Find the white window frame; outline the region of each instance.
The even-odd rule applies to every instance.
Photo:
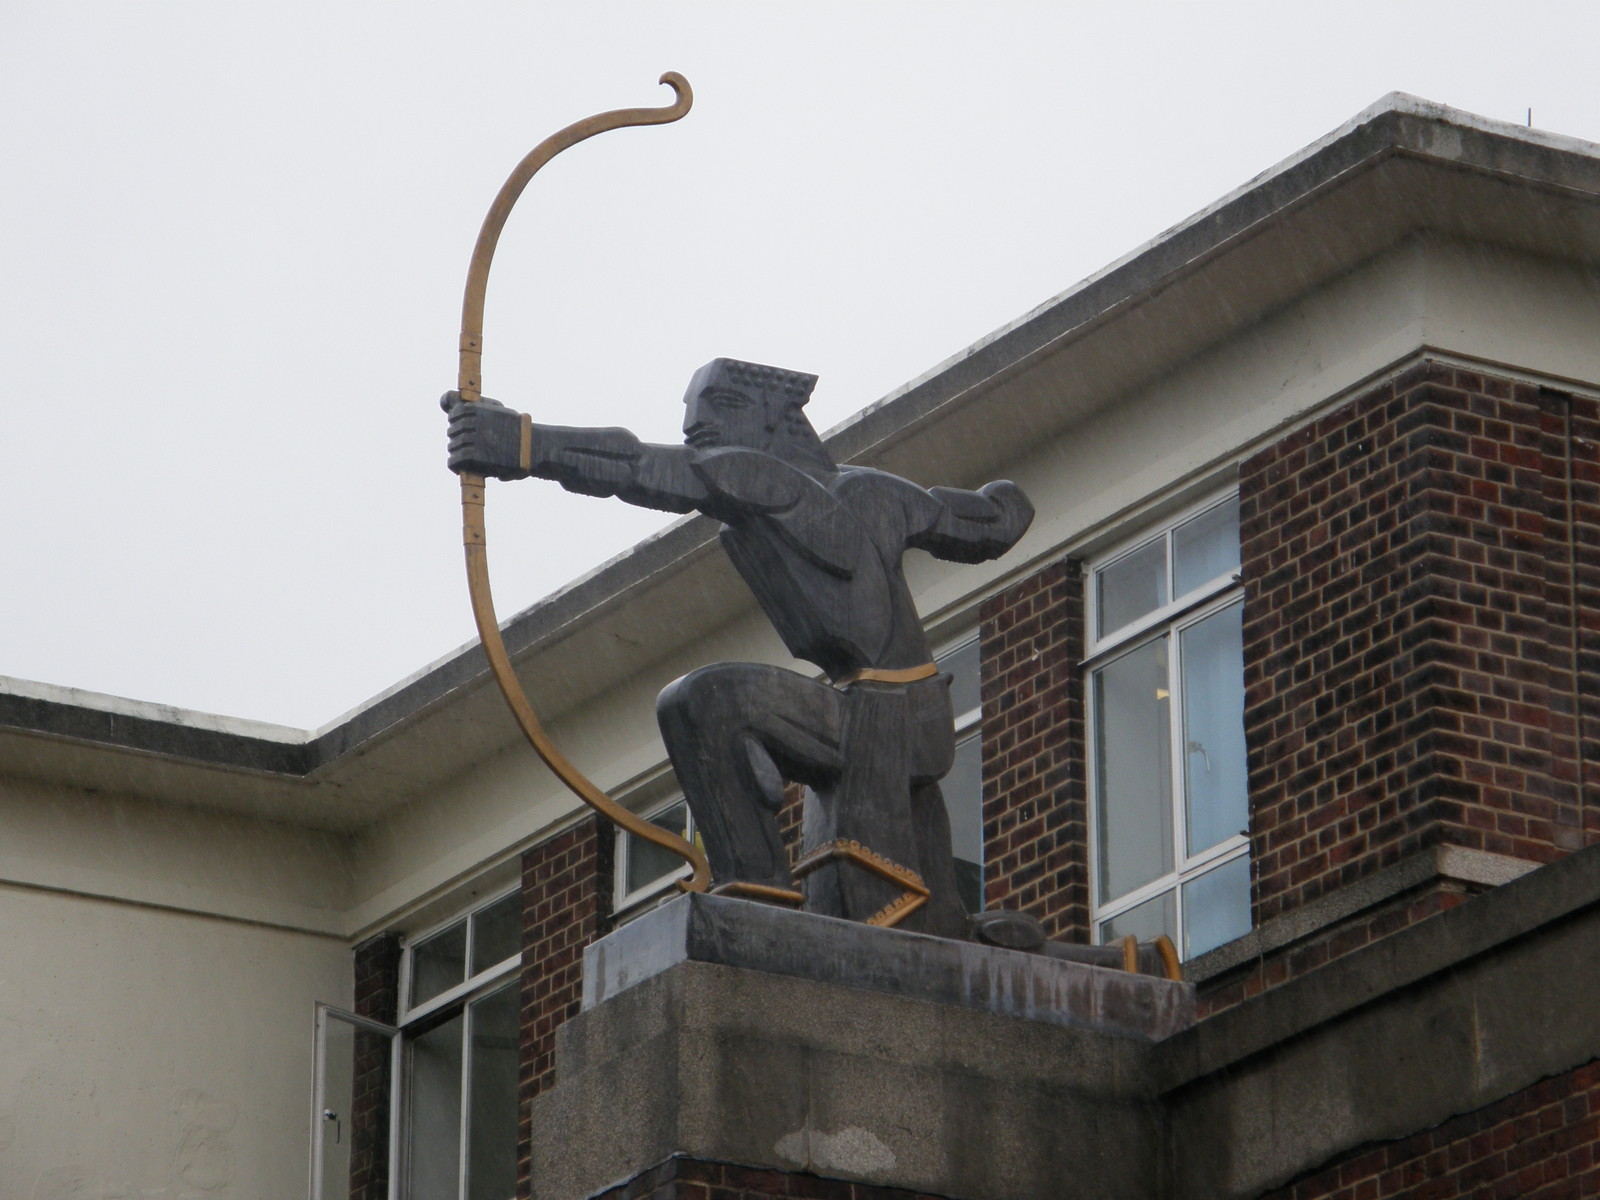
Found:
[[[467,930],[463,961],[470,967],[475,947],[476,923],[471,919],[480,912],[520,892],[520,885],[494,892],[437,923],[403,939],[398,984],[399,996],[397,1085],[390,1126],[395,1143],[391,1151],[391,1196],[402,1195],[402,1180],[409,1178],[413,1141],[409,1118],[412,1090],[411,1039],[440,1023],[439,1014],[459,1006],[463,1015],[462,1095],[457,1194],[464,1195],[468,1162],[465,1137],[471,1115],[466,1099],[471,1095],[472,1081],[472,1002],[495,991],[519,976],[521,965],[520,936],[518,951],[413,1007],[410,1000],[415,948],[433,936],[463,921]]]
[[[343,1022],[359,1030],[387,1038],[390,1042],[389,1133],[386,1155],[388,1177],[387,1200],[395,1200],[398,1186],[401,1141],[397,1134],[394,1118],[401,1105],[402,1039],[397,1028],[318,1001],[315,1006],[313,1051],[314,1063],[311,1127],[311,1159],[310,1200],[347,1200],[347,1196],[329,1197],[323,1193],[323,1174],[327,1133],[330,1121],[341,1123],[348,1120],[349,1114],[340,1114],[329,1107],[331,1099],[327,1094],[328,1064],[328,1026],[331,1021]]]
[[[397,1024],[402,1030],[423,1020],[435,1012],[469,996],[479,990],[494,990],[488,986],[517,971],[521,961],[521,950],[414,1007],[409,1005],[414,949],[435,935],[463,921],[467,922],[467,937],[463,960],[470,965],[472,961],[476,929],[470,917],[520,892],[520,885],[497,891],[454,913],[448,918],[402,939],[402,953],[398,981],[400,1014]]]
[[[1236,497],[1237,487],[1230,487],[1179,509],[1138,537],[1120,543],[1085,562],[1085,656],[1082,665],[1086,714],[1088,873],[1092,942],[1100,943],[1104,924],[1144,903],[1169,893],[1173,894],[1174,938],[1182,955],[1186,940],[1185,885],[1226,863],[1249,856],[1250,842],[1244,830],[1192,856],[1187,853],[1186,804],[1187,754],[1179,751],[1184,744],[1182,692],[1181,631],[1243,601],[1242,575],[1234,569],[1193,588],[1142,617],[1103,636],[1099,633],[1100,571],[1160,540],[1166,542],[1165,566],[1169,588],[1175,586],[1176,572],[1173,531],[1185,522]],[[1173,699],[1168,712],[1172,775],[1170,779],[1173,869],[1144,885],[1104,903],[1100,901],[1100,837],[1097,788],[1099,769],[1094,673],[1099,668],[1164,636],[1169,636],[1168,690]]]
[[[613,913],[620,915],[670,891],[678,880],[688,878],[692,873],[692,866],[686,861],[672,870],[632,890],[624,891],[629,840],[635,836],[618,825],[615,831],[613,898]],[[651,820],[679,804],[684,804],[687,839],[694,842],[696,833],[693,816],[681,792],[674,793],[642,810],[639,815],[647,821]]]

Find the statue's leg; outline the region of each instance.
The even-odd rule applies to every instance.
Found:
[[[965,937],[968,929],[968,916],[960,898],[955,871],[948,814],[939,785],[935,783],[913,783],[911,805],[923,878],[930,890],[928,903],[905,923],[906,928],[948,937]]]
[[[657,699],[657,716],[669,756],[704,842],[716,885],[737,881],[790,889],[793,884],[777,821],[786,778],[820,787],[836,775],[840,767],[840,695],[830,686],[773,666],[724,662],[699,669],[670,684]]]
[[[953,761],[954,736],[946,676],[907,685],[857,684],[844,695],[843,768],[835,781],[808,798],[805,822],[805,853],[816,853],[837,842],[856,842],[885,859],[916,872],[930,891],[925,903],[897,921],[900,928],[950,937],[965,937],[968,923],[956,886],[948,820],[938,783]],[[906,887],[859,864],[840,859],[821,867],[805,878],[806,910],[865,921],[904,898]]]

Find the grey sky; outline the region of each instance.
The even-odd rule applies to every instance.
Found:
[[[676,441],[682,387],[696,366],[721,353],[820,373],[812,419],[823,429],[1160,232],[1397,88],[1483,114],[1600,141],[1594,5],[1437,3],[744,3],[155,3],[7,0],[0,4],[1,371],[12,413],[1,455],[9,584],[0,598],[0,673],[291,725],[319,725],[470,637],[454,479],[443,469],[438,393],[452,385],[461,282],[477,224],[505,173],[546,132],[597,109],[667,103],[660,72],[681,70],[697,90],[696,110],[676,126],[612,133],[565,155],[534,182],[503,239],[488,297],[486,391],[553,422],[627,425],[651,440]],[[489,504],[496,593],[504,617],[658,528],[659,517],[532,483],[496,488]]]

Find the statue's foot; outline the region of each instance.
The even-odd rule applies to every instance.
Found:
[[[1004,948],[1042,954],[1048,957],[1175,980],[1182,978],[1175,946],[1165,935],[1141,944],[1130,937],[1104,945],[1087,945],[1047,940],[1041,922],[1027,914],[994,909],[971,917],[972,936],[979,941]]]
[[[972,934],[976,940],[1005,948],[1039,953],[1045,946],[1046,938],[1042,924],[1035,918],[1027,914],[1002,910],[989,910],[971,917]]]
[[[1182,974],[1176,950],[1170,939],[1165,935],[1140,943],[1130,935],[1105,945],[1088,945],[1049,941],[1042,946],[1042,953],[1050,957],[1068,961],[1074,961],[1172,980],[1181,980]]]

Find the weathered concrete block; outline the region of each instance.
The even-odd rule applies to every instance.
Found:
[[[716,896],[686,894],[591,945],[585,952],[583,1006],[587,1010],[684,961],[711,963],[868,990],[1054,1024],[1150,1040],[1161,1039],[1194,1023],[1194,998],[1192,985],[1000,948],[875,927]]]
[[[558,1083],[535,1100],[533,1174],[537,1200],[579,1200],[636,1175],[673,1154],[883,1184],[978,1200],[1031,1200],[1057,1194],[1066,1177],[1081,1182],[1085,1196],[1146,1200],[1157,1193],[1156,1122],[1152,1105],[1147,1042],[860,988],[684,959],[639,981],[568,1021],[558,1033]]]

